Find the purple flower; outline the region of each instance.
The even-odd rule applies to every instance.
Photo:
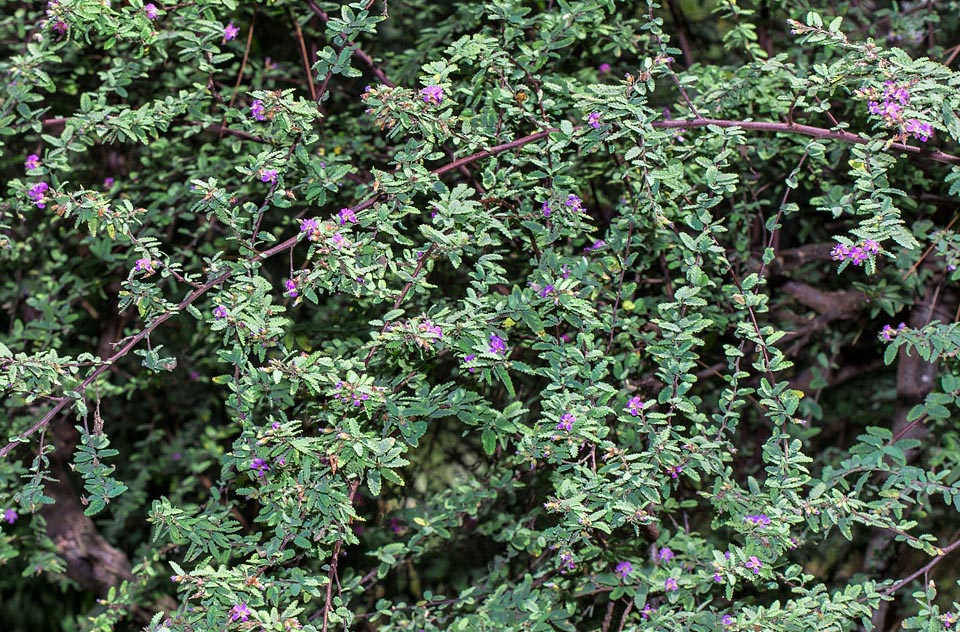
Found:
[[[230,611],[231,615],[231,621],[236,621],[247,622],[251,613],[248,607],[245,603],[240,603],[233,606]]]
[[[652,606],[648,603],[646,603],[641,611],[641,615],[643,620],[647,620],[653,610]]]
[[[769,517],[764,514],[758,514],[756,515],[749,515],[745,517],[745,521],[750,522],[755,525],[764,526],[768,526],[771,522]]]
[[[420,93],[425,103],[430,104],[439,105],[443,99],[443,90],[440,86],[432,85],[424,88],[420,91]]]
[[[489,340],[489,353],[494,354],[501,354],[505,352],[507,348],[504,340],[496,334],[491,334]]]
[[[256,471],[258,477],[263,477],[270,468],[269,464],[265,460],[261,458],[256,458],[251,461],[250,468]]]
[[[914,137],[923,142],[929,141],[929,136],[933,133],[933,129],[931,125],[927,123],[922,123],[916,119],[910,119],[906,121],[905,131],[914,135]]]
[[[674,591],[678,590],[678,586],[677,582],[675,578],[669,577],[665,582],[664,586],[667,591]]]
[[[725,614],[721,619],[721,621],[722,625],[727,626],[733,625],[734,621],[734,618],[729,614]]]
[[[872,239],[868,239],[864,241],[863,246],[862,245],[863,250],[871,254],[876,254],[880,251],[880,246],[878,242]]]
[[[419,324],[418,329],[422,332],[432,334],[437,336],[438,338],[442,338],[443,333],[441,327],[433,324],[431,320],[426,320]]]
[[[667,469],[673,479],[678,479],[679,475],[683,470],[682,466],[678,465]]]
[[[600,120],[600,113],[594,110],[588,117],[587,121],[589,125],[591,125],[594,129],[598,129],[601,125]]]
[[[588,253],[599,249],[605,246],[606,242],[603,240],[597,240],[590,246],[584,248],[584,253]]]
[[[335,233],[331,238],[334,243],[337,247],[339,249],[346,245],[346,241],[344,237],[339,233]]]
[[[852,249],[849,254],[849,258],[854,266],[858,266],[860,265],[869,258],[869,254],[861,247],[857,246]]]
[[[545,298],[549,294],[555,290],[554,286],[552,284],[548,284],[539,290],[538,294],[541,298]]]
[[[213,314],[216,319],[221,319],[227,317],[228,313],[227,309],[222,304],[214,309]]]
[[[3,512],[3,519],[10,524],[14,524],[19,517],[18,513],[13,509],[8,509]]]
[[[108,189],[112,187],[115,181],[115,179],[111,177],[106,177],[103,182],[103,186]]]
[[[643,408],[644,404],[642,400],[639,396],[635,396],[629,400],[626,410],[633,416],[638,416]]]
[[[902,105],[907,105],[910,97],[909,92],[906,88],[899,86],[892,80],[884,81],[885,92],[884,90],[884,97],[887,101],[896,100]]]
[[[572,432],[573,423],[576,421],[575,416],[569,413],[565,413],[561,418],[560,422],[557,424],[556,429],[561,430],[568,432]]]
[[[269,182],[272,184],[276,183],[278,175],[277,171],[273,169],[262,169],[261,172],[261,182]]]
[[[44,182],[40,182],[29,188],[28,197],[35,203],[38,208],[45,208],[45,203],[46,199],[45,194],[50,188],[48,184]]]
[[[881,337],[884,341],[888,342],[892,341],[895,336],[901,331],[907,328],[906,327],[905,323],[901,322],[895,330],[890,324],[885,325],[881,333]]]
[[[617,564],[615,570],[615,574],[622,579],[626,578],[633,570],[632,564],[628,561],[622,561]]]
[[[552,210],[548,202],[547,203],[546,201],[542,203],[541,210],[543,214],[544,217],[549,218],[552,212]]]
[[[148,18],[148,19],[153,20],[157,18],[158,14],[158,10],[156,6],[152,3],[147,3],[143,8],[144,12]]]
[[[463,362],[467,363],[471,362],[476,359],[476,354],[469,354],[464,357]],[[469,373],[474,373],[476,368],[472,367],[468,367],[468,369],[467,369]]]
[[[51,28],[55,32],[60,35],[64,35],[67,31],[69,27],[68,27],[67,23],[60,19],[56,19],[52,24]]]
[[[231,22],[224,28],[223,35],[223,40],[224,42],[232,40],[236,38],[239,33],[239,29]]]
[[[149,259],[142,258],[135,261],[135,271],[146,271],[149,275],[155,272],[154,266],[155,262]]]
[[[721,576],[719,572],[715,572],[713,576],[713,580],[718,583],[720,583],[723,581],[723,577]]]
[[[348,222],[356,223],[358,221],[356,216],[352,209],[348,208],[342,208],[338,214],[338,221],[340,225],[344,225]]]
[[[250,107],[252,117],[258,121],[265,121],[265,109],[264,105],[262,101],[258,99],[253,102]]]
[[[608,63],[601,63],[598,67],[599,72],[602,73],[607,73],[611,72],[612,66]]]
[[[579,197],[574,194],[570,194],[565,202],[566,206],[570,207],[574,212],[583,212],[582,201]]]
[[[321,228],[320,223],[318,218],[300,219],[300,232],[307,234],[307,239],[310,241],[319,241]]]
[[[668,547],[664,547],[659,550],[658,555],[659,560],[664,561],[668,561],[672,560],[675,556],[674,552]]]
[[[24,165],[26,170],[38,169],[41,163],[38,155],[34,154],[30,154],[26,159]]]
[[[751,556],[745,564],[745,567],[753,570],[754,574],[759,574],[762,564],[760,560],[755,556]]]
[[[831,252],[832,259],[838,261],[842,261],[846,259],[850,254],[850,247],[846,245],[841,243],[837,243]]]
[[[289,297],[293,298],[297,298],[299,295],[295,281],[292,279],[288,279],[285,283],[286,293]]]

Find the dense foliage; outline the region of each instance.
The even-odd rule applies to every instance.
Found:
[[[0,201],[0,592],[4,630],[463,630],[942,630],[955,624],[960,511],[959,330],[960,77],[950,69],[960,50],[960,3],[914,1],[890,9],[866,0],[837,3],[571,0],[331,1],[0,0],[0,168],[5,176]]]

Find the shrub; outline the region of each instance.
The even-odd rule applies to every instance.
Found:
[[[938,564],[958,548],[960,434],[953,420],[960,388],[955,200],[960,187],[960,80],[949,67],[956,53],[958,7],[915,2],[899,11],[833,3],[797,12],[796,3],[533,1],[391,3],[55,0],[46,5],[2,0],[0,126],[6,187],[0,205],[0,377],[8,442],[0,443],[0,581],[6,629],[122,630],[763,630],[944,629],[957,620],[955,577]]]

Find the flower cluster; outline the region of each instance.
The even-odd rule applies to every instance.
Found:
[[[438,325],[434,324],[431,320],[428,319],[421,322],[418,326],[418,330],[423,334],[428,334],[436,337],[437,341],[442,340],[443,336],[442,328]],[[418,344],[422,346],[427,346],[428,342],[418,340]]]
[[[841,261],[850,260],[853,265],[858,266],[863,264],[871,255],[876,254],[881,250],[878,242],[871,239],[866,239],[861,246],[851,247],[842,243],[837,243],[831,252],[831,257],[836,261]]]
[[[592,126],[594,129],[598,129],[601,125],[600,120],[600,112],[594,111],[590,113],[587,119],[588,124]]]
[[[910,134],[922,142],[926,142],[933,133],[933,128],[929,123],[925,123],[914,118],[903,120],[903,108],[909,104],[910,94],[906,87],[902,86],[891,80],[884,81],[882,99],[868,101],[868,109],[871,114],[881,117],[887,125],[895,125],[901,127],[903,136]],[[865,91],[861,94],[877,96],[875,91]]]
[[[576,420],[575,416],[569,413],[565,413],[561,418],[560,422],[557,424],[556,429],[558,430],[562,430],[566,432],[572,432],[573,425]]]
[[[940,616],[943,622],[944,628],[949,628],[958,621],[957,615],[952,612],[949,612],[944,615]]]
[[[45,208],[46,194],[50,187],[46,182],[39,182],[31,187],[28,193],[29,198],[34,202],[37,207],[42,209]]]
[[[658,559],[661,561],[667,562],[673,559],[675,556],[674,552],[668,547],[664,547],[659,550],[658,555]]]
[[[29,154],[25,161],[24,166],[26,170],[38,169],[40,166],[40,159],[38,155],[34,154]]]
[[[622,561],[617,564],[615,569],[615,573],[619,578],[623,579],[627,577],[633,570],[632,564],[628,561]]]
[[[340,381],[334,387],[339,391],[345,387],[351,397],[353,406],[358,407],[362,405],[362,402],[369,400],[369,396],[367,393],[359,392],[353,386],[344,384],[344,382]],[[336,393],[333,398],[346,402],[347,398],[345,394],[341,393]]]
[[[671,577],[665,581],[664,587],[666,591],[670,592],[679,590],[678,584],[675,578]]]
[[[144,4],[143,10],[148,19],[153,20],[157,18],[159,14],[158,8],[152,3]]]
[[[745,521],[760,526],[768,526],[771,522],[769,517],[764,514],[758,514],[756,515],[749,515],[745,517]]]
[[[753,574],[759,574],[762,564],[760,560],[755,556],[750,556],[747,562],[744,563],[745,568],[753,570]]]
[[[575,212],[583,212],[582,200],[578,196],[574,194],[570,194],[564,204],[572,209]]]
[[[19,517],[19,514],[13,509],[6,509],[3,513],[3,520],[10,524],[14,524]]]
[[[883,340],[887,342],[891,341],[896,337],[898,333],[906,329],[908,327],[902,321],[895,330],[890,324],[885,325],[880,335]]]
[[[552,214],[552,210],[548,202],[544,201],[541,206],[541,210],[545,218],[549,218]]]
[[[679,474],[683,472],[683,468],[681,465],[671,467],[667,469],[668,473],[670,473],[671,478],[675,479],[679,478]]]
[[[440,86],[432,85],[424,88],[419,92],[425,103],[430,104],[438,105],[442,102],[444,95],[443,90]]]
[[[216,319],[222,319],[227,317],[228,312],[225,306],[221,305],[214,309],[213,314]]]
[[[271,169],[263,169],[260,174],[261,182],[268,182],[274,185],[277,181],[278,174],[277,170]]]
[[[298,298],[299,294],[296,282],[292,279],[288,279],[285,283],[285,287],[286,293],[290,298]]]

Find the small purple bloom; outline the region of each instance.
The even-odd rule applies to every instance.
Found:
[[[672,560],[675,556],[674,552],[668,547],[664,547],[659,550],[658,554],[659,560],[666,562]]]
[[[28,195],[38,208],[45,208],[45,203],[46,199],[45,194],[50,188],[48,184],[44,182],[40,182],[31,187],[28,193]]]
[[[633,567],[629,561],[622,561],[617,564],[615,569],[615,573],[619,578],[624,579],[633,571]]]
[[[650,615],[653,610],[652,606],[648,603],[646,603],[643,608],[641,612],[642,620],[648,620]]]
[[[149,275],[155,272],[154,266],[155,262],[149,259],[142,258],[135,261],[135,271],[146,271]]]
[[[255,120],[260,121],[265,121],[265,109],[264,105],[262,101],[258,99],[253,102],[250,107],[251,115]]]
[[[749,560],[745,563],[745,567],[753,570],[754,574],[759,574],[762,564],[759,559],[755,556],[750,556]]]
[[[3,519],[10,524],[14,524],[19,517],[18,513],[13,509],[8,509],[3,512]]]
[[[881,333],[881,336],[884,341],[890,342],[900,332],[907,328],[905,323],[901,322],[895,330],[890,324],[885,325]]]
[[[861,247],[857,246],[850,251],[849,258],[854,266],[860,266],[869,258],[869,254]]]
[[[338,214],[338,220],[339,224],[343,225],[348,222],[355,223],[358,221],[356,216],[353,210],[349,208],[342,208]]]
[[[285,283],[286,292],[289,297],[293,298],[297,298],[299,295],[295,281],[292,279],[288,279]]]
[[[560,422],[557,424],[556,429],[561,430],[568,432],[572,432],[573,423],[576,421],[575,416],[569,413],[565,413],[561,418]]]
[[[159,13],[157,7],[153,3],[149,3],[143,6],[144,12],[148,18],[148,19],[153,20],[157,18]]]
[[[491,334],[489,340],[489,353],[494,354],[501,354],[505,352],[507,348],[504,340],[496,334]]]
[[[270,468],[269,464],[265,460],[261,458],[256,458],[251,461],[250,468],[256,471],[258,477],[263,477]]]
[[[868,239],[864,241],[863,246],[862,245],[863,250],[871,254],[876,254],[880,251],[880,246],[878,242],[872,239]]]
[[[734,621],[734,618],[729,614],[724,614],[721,620],[722,625],[727,626],[733,625]]]
[[[570,194],[565,202],[566,206],[570,207],[574,212],[583,212],[582,201],[579,197],[574,194]]]
[[[550,284],[543,287],[538,293],[541,298],[545,298],[549,294],[555,290],[554,285]]]
[[[839,261],[843,261],[849,256],[851,251],[849,246],[841,243],[837,243],[831,252],[831,256],[833,260]]]
[[[549,218],[552,212],[552,210],[548,202],[546,202],[546,201],[542,203],[541,209],[544,217]]]
[[[674,591],[678,590],[678,586],[677,582],[675,578],[669,577],[665,582],[665,589],[668,591]]]
[[[278,175],[277,171],[273,169],[263,169],[261,172],[261,182],[268,182],[272,184],[276,183]]]
[[[224,42],[232,40],[236,38],[239,33],[239,29],[231,22],[224,28],[223,35],[223,40]]]
[[[713,576],[713,580],[718,583],[720,583],[723,581],[723,577],[718,573],[720,572],[715,572]]]
[[[424,88],[420,91],[420,93],[425,103],[430,104],[438,105],[442,102],[444,94],[443,95],[443,90],[440,86],[432,85]]]
[[[769,517],[764,514],[758,514],[756,515],[749,515],[745,517],[745,521],[750,522],[755,525],[764,526],[768,526],[771,522]]]
[[[591,125],[594,129],[598,129],[601,125],[600,120],[600,113],[594,110],[588,117],[587,121],[589,125]]]
[[[222,319],[227,317],[228,313],[227,309],[222,304],[213,310],[213,314],[216,319]]]
[[[310,241],[319,241],[321,228],[320,223],[318,218],[300,219],[300,232],[307,234],[307,239]]]
[[[683,470],[682,466],[678,465],[667,469],[673,479],[678,479],[679,475]]]
[[[598,67],[599,72],[604,74],[607,73],[611,72],[612,66],[608,63],[601,63]]]
[[[24,165],[26,170],[38,169],[41,163],[38,155],[34,154],[30,154],[25,161]]]
[[[335,233],[331,238],[334,243],[337,247],[339,249],[346,245],[346,241],[344,237],[339,233]]]
[[[633,416],[637,417],[640,413],[640,411],[644,408],[644,404],[642,400],[639,396],[635,396],[629,400],[626,410]]]
[[[112,187],[114,185],[115,179],[112,177],[106,177],[103,182],[103,186],[108,189]]]
[[[916,138],[922,142],[928,141],[933,132],[932,126],[928,123],[922,123],[916,119],[910,119],[906,121],[905,131],[912,134]]]
[[[469,354],[464,357],[463,362],[467,363],[471,362],[476,359],[476,354]],[[472,373],[476,372],[474,367],[468,367],[468,372]]]
[[[231,621],[238,621],[247,622],[251,613],[248,607],[245,603],[240,603],[233,606],[230,611],[231,615]]]

